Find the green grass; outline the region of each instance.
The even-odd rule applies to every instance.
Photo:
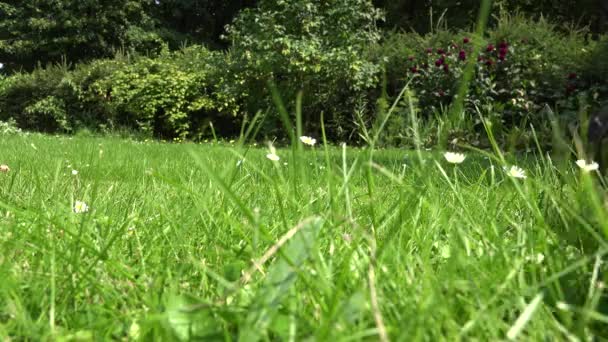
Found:
[[[439,153],[423,151],[375,150],[371,167],[367,149],[320,147],[277,151],[282,159],[275,164],[266,158],[267,149],[229,145],[168,144],[96,138],[72,138],[31,135],[0,138],[0,162],[10,165],[11,171],[0,176],[0,339],[19,340],[193,339],[214,340],[379,340],[385,332],[390,340],[575,340],[607,335],[608,312],[602,290],[602,261],[607,250],[605,212],[595,190],[596,175],[583,175],[569,162],[558,168],[549,158],[534,156],[509,160],[527,170],[527,180],[507,178],[494,156],[469,153],[463,165],[448,165]],[[90,211],[78,215],[71,210],[76,199],[87,203]]]

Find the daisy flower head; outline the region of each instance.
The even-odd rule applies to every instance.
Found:
[[[597,162],[593,162],[587,163],[587,161],[581,159],[576,161],[577,166],[583,170],[585,172],[595,171],[599,169],[599,165]]]
[[[301,136],[300,139],[301,142],[305,144],[310,146],[314,146],[316,143],[316,139],[313,138],[308,136]]]
[[[71,174],[75,176],[78,175],[79,172],[78,171],[73,169],[71,172]]]
[[[504,168],[508,176],[515,178],[523,179],[527,178],[527,177],[524,170],[521,168],[517,166],[514,165],[509,168],[505,167]]]
[[[275,162],[280,160],[280,158],[276,153],[276,149],[273,147],[275,146],[270,145],[269,150],[270,153],[267,154],[266,157],[267,158],[272,161],[276,161]]]
[[[89,208],[87,204],[86,203],[82,201],[76,200],[74,204],[73,211],[78,214],[88,212]]]
[[[444,152],[444,157],[449,163],[456,164],[461,164],[465,159],[466,158],[464,154],[461,153],[447,152],[445,154]]]

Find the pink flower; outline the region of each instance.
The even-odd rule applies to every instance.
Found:
[[[437,51],[437,53],[441,55],[445,54],[445,50],[441,48],[438,48]]]
[[[464,39],[463,37],[463,42],[464,44],[468,44],[470,42],[470,38],[466,37]]]
[[[444,63],[444,59],[443,57],[438,59],[435,62],[435,66],[439,67],[443,65]]]
[[[487,53],[488,52],[490,52],[494,51],[495,47],[493,44],[488,44],[486,48]]]

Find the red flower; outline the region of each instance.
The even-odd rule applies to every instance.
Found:
[[[470,38],[466,37],[463,39],[463,43],[466,44],[468,44],[470,42]]]
[[[444,72],[448,73],[450,71],[449,66],[448,64],[444,64],[443,68]]]
[[[492,59],[487,59],[485,62],[486,66],[490,67],[491,66],[495,63],[494,62]]]
[[[444,64],[444,60],[443,57],[439,59],[438,58],[435,62],[435,65],[438,67],[442,66]]]
[[[426,51],[428,54],[432,53],[433,52],[433,48],[427,48]]]
[[[499,52],[499,54],[504,56],[505,55],[507,54],[508,50],[508,48],[506,47],[500,47]]]
[[[442,90],[441,89],[438,93],[439,96],[441,97],[445,96],[445,92]]]
[[[567,78],[570,80],[576,79],[577,78],[577,74],[575,73],[569,73]]]
[[[507,49],[508,45],[507,42],[503,41],[499,44],[499,48],[502,49]]]
[[[494,51],[495,47],[493,44],[488,44],[486,48],[487,53],[488,52],[490,52]]]
[[[484,57],[483,56],[479,56],[477,60],[479,62],[483,62],[484,61]]]
[[[466,60],[466,54],[465,50],[460,50],[458,57],[458,59],[462,61]]]
[[[418,69],[417,66],[414,66],[410,68],[410,71],[413,73],[418,73]]]
[[[441,55],[445,54],[445,50],[441,48],[438,48],[437,51],[437,53]]]
[[[505,59],[505,55],[501,54],[498,56],[498,58],[500,61],[504,61]]]

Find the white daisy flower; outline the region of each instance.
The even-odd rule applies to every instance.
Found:
[[[305,144],[310,146],[314,146],[316,143],[316,139],[313,138],[308,136],[301,136],[300,139],[301,142]]]
[[[599,164],[595,162],[592,162],[588,163],[584,160],[581,159],[576,161],[577,166],[586,172],[595,171],[599,169]]]
[[[505,170],[510,177],[522,179],[524,179],[528,177],[525,175],[525,171],[521,168],[517,166],[511,166],[510,168],[504,167]]]
[[[78,214],[88,212],[89,208],[87,204],[85,202],[77,200],[76,202],[75,200],[73,211]]]
[[[465,159],[466,158],[464,154],[460,153],[448,152],[447,151],[444,155],[445,158],[449,163],[458,164],[462,163]]]
[[[279,161],[280,159],[280,157],[276,154],[276,150],[271,144],[269,148],[270,149],[270,153],[267,154],[266,157],[267,158],[272,161]]]

